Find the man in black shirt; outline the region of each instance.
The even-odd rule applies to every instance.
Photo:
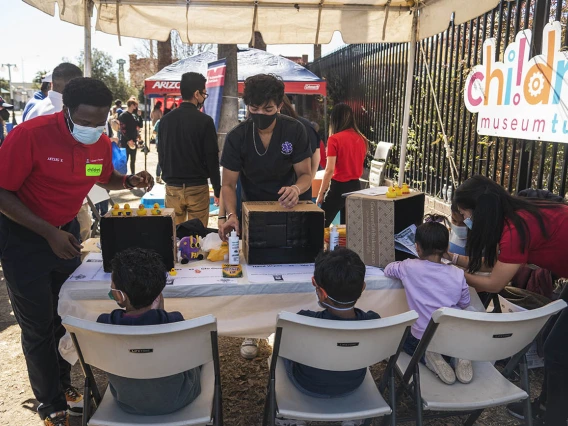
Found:
[[[217,136],[213,119],[200,111],[207,96],[205,87],[206,79],[203,75],[192,72],[182,74],[180,87],[183,101],[179,107],[164,115],[160,122],[158,133],[158,145],[159,163],[162,170],[162,178],[166,183],[166,207],[175,209],[177,224],[196,218],[200,219],[204,226],[208,226],[210,200],[208,178],[213,186],[215,200],[217,203],[221,188],[220,184],[219,155]]]
[[[138,138],[138,128],[139,122],[135,112],[137,108],[137,102],[134,100],[129,100],[127,104],[128,109],[119,116],[121,138],[120,136],[120,143],[121,147],[126,149],[127,159],[130,158],[130,165],[131,173],[135,174],[135,165],[137,148],[136,145]]]
[[[221,160],[223,171],[222,199],[226,214],[226,222],[220,225],[219,230],[220,237],[226,241],[228,234],[234,229],[239,232],[239,220],[236,214],[236,183],[240,176],[243,192],[243,201],[279,201],[284,208],[292,208],[298,203],[300,195],[307,191],[311,185],[311,160],[312,152],[309,146],[304,126],[295,119],[276,113],[282,107],[284,92],[284,82],[272,75],[260,74],[246,79],[243,99],[248,108],[250,118],[241,123],[227,134]]]

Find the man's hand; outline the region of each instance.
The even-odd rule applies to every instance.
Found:
[[[240,232],[240,227],[238,219],[236,215],[232,215],[225,223],[219,225],[219,236],[221,240],[226,242],[228,240],[228,236],[234,229],[239,236]]]
[[[322,193],[318,193],[318,195],[316,201],[316,205],[321,207],[321,206],[323,202],[324,195]]]
[[[217,208],[219,205],[219,198],[214,196],[214,204]]]
[[[81,255],[81,249],[83,248],[76,238],[72,234],[62,230],[56,228],[51,236],[47,240],[51,248],[56,256],[62,259],[72,259]]]
[[[142,171],[130,177],[129,182],[132,187],[145,189],[149,191],[153,188],[154,184],[154,178],[146,171]]]
[[[294,186],[287,187],[282,187],[278,193],[281,196],[278,201],[282,207],[287,208],[292,208],[298,203],[299,199],[299,190]]]

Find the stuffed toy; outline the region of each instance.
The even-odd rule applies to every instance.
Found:
[[[203,260],[203,255],[199,253],[201,245],[201,238],[199,237],[188,236],[181,239],[179,243],[179,248],[181,255],[181,264],[187,264],[191,260]]]

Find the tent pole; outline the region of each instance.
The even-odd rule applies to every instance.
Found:
[[[327,96],[328,95],[324,96],[324,138],[324,142],[327,147],[327,134],[328,130],[327,119]]]
[[[413,87],[413,78],[416,52],[417,30],[417,11],[413,10],[413,18],[411,38],[408,49],[408,55],[407,74],[405,96],[403,122],[402,134],[400,151],[399,174],[398,184],[401,186],[405,180],[405,168],[407,148],[408,134],[410,115],[411,99]]]
[[[93,5],[92,0],[85,0],[84,3],[84,77],[91,77],[92,63],[91,40],[91,19],[92,9]]]

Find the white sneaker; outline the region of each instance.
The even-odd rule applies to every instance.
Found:
[[[473,378],[473,369],[471,361],[462,359],[455,359],[455,373],[457,380],[464,384],[467,384],[471,382]]]
[[[241,345],[240,352],[241,356],[245,359],[253,359],[257,357],[259,350],[258,343],[258,339],[246,338]]]
[[[302,420],[288,419],[282,419],[276,418],[275,421],[275,425],[278,426],[306,426],[306,422]]]
[[[365,420],[350,420],[346,421],[343,421],[341,425],[342,426],[359,426],[363,425],[364,421]]]
[[[451,367],[445,360],[442,355],[434,352],[426,351],[425,354],[426,367],[435,373],[440,379],[443,382],[450,385],[456,382],[456,375],[454,371]]]

